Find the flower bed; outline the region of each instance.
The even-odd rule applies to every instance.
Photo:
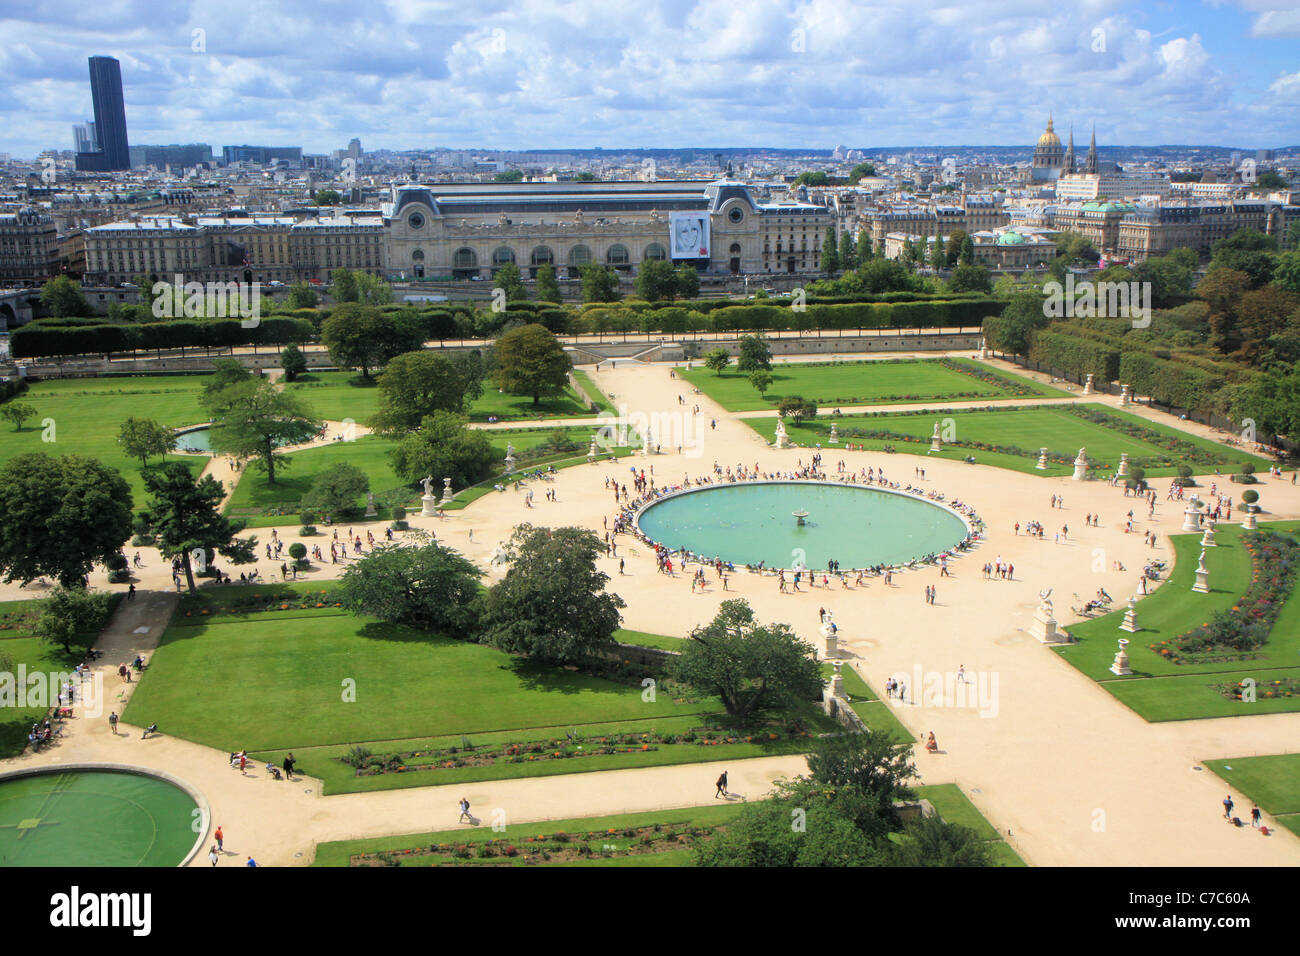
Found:
[[[1300,697],[1300,679],[1293,678],[1253,684],[1254,700],[1289,698]],[[1230,700],[1241,701],[1249,685],[1246,681],[1212,685],[1214,690]]]
[[[1241,541],[1251,557],[1252,569],[1251,582],[1243,596],[1229,610],[1218,612],[1207,622],[1181,635],[1149,645],[1156,653],[1178,665],[1253,659],[1255,652],[1265,644],[1278,615],[1295,585],[1300,567],[1300,545],[1290,538],[1273,532],[1244,532]]]
[[[1131,464],[1142,467],[1169,467],[1182,463],[1207,466],[1221,464],[1229,460],[1225,454],[1221,455],[1200,445],[1094,408],[1077,405],[1062,406],[1065,411],[1090,422],[1121,433],[1131,438],[1170,451],[1169,455],[1135,457],[1130,459]]]
[[[604,755],[645,753],[659,750],[661,745],[690,745],[712,747],[751,743],[762,743],[811,737],[800,720],[792,720],[779,725],[759,727],[744,733],[707,728],[694,728],[682,733],[626,733],[586,737],[574,736],[555,739],[505,743],[478,747],[467,741],[462,746],[377,755],[368,754],[361,760],[337,758],[355,767],[355,776],[368,776],[415,771],[430,771],[543,761],[565,760]]]
[[[457,841],[389,851],[355,854],[348,859],[351,866],[400,866],[404,861],[417,860],[423,865],[466,865],[470,860],[491,861],[497,865],[519,862],[526,864],[571,862],[591,858],[607,858],[659,853],[681,849],[725,831],[724,826],[656,825],[571,834],[562,831],[519,839],[494,838],[482,841]]]

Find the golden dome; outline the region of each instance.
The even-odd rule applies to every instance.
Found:
[[[1038,148],[1051,147],[1061,147],[1061,141],[1054,131],[1052,118],[1049,115],[1049,120],[1045,132],[1038,138],[1037,145]]]

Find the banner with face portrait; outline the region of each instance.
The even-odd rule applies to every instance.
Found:
[[[707,214],[694,212],[671,212],[669,220],[670,232],[670,259],[704,259],[710,257],[710,221]]]

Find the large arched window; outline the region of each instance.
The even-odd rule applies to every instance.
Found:
[[[578,267],[588,264],[592,261],[592,254],[590,249],[584,245],[576,245],[569,250],[568,257],[568,265]]]
[[[477,268],[477,256],[474,250],[467,247],[463,247],[455,251],[453,258],[453,266],[457,269],[466,269]]]
[[[424,252],[420,249],[417,249],[412,252],[412,260],[416,262],[423,262],[425,258]]]
[[[508,247],[502,246],[495,249],[492,256],[492,265],[494,269],[507,264],[512,264],[516,261],[514,251]]]
[[[740,255],[742,251],[742,246],[738,243],[731,243],[729,251],[731,256],[735,256]]]
[[[609,265],[620,266],[628,265],[630,261],[630,255],[626,246],[621,244],[614,244],[609,248],[606,258]]]
[[[667,260],[667,253],[665,248],[662,244],[655,242],[646,246],[643,255],[643,259],[648,261],[655,260]]]
[[[529,263],[533,266],[539,266],[554,263],[554,255],[551,249],[546,246],[538,246],[532,250]]]

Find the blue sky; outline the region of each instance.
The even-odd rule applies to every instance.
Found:
[[[1198,143],[1256,148],[1300,144],[1300,0],[1073,0],[1057,10],[1051,0],[859,2],[852,0],[645,0],[639,3],[542,0],[388,0],[384,2],[203,0],[160,6],[146,0],[0,2],[0,151],[31,157],[44,148],[71,148],[71,125],[92,115],[86,57],[100,53],[121,59],[131,142],[300,145],[313,152],[343,147],[353,135],[371,148],[478,147],[862,146],[1033,143],[1051,109],[1063,136],[1071,121],[1080,140],[1095,121],[1100,144]]]

